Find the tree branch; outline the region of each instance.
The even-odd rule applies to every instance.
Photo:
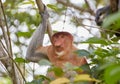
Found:
[[[7,21],[4,10],[3,5],[1,0],[0,1],[0,15],[3,15],[1,16],[0,17],[0,23],[1,21],[0,26],[1,28],[3,33],[5,42],[6,42],[6,46],[4,46],[0,38],[0,57],[1,59],[0,60],[5,67],[7,71],[8,72],[10,77],[11,77],[13,84],[23,84],[23,82],[20,76],[20,73],[23,78],[25,82],[25,79],[22,74],[19,68],[18,66],[17,68],[17,65],[15,61],[13,60],[13,56],[11,42],[9,28],[7,22]],[[4,24],[3,26],[3,22],[2,19],[4,19],[5,26]],[[6,31],[5,29],[6,27]]]
[[[83,12],[83,11],[91,13],[93,15],[94,15],[93,11],[92,13],[91,10],[87,9],[84,9],[71,3],[69,3],[65,0],[56,0],[57,2],[63,4],[65,6],[73,7],[74,8],[78,10]]]
[[[86,5],[87,5],[90,12],[90,13],[95,15],[94,11],[92,10],[90,5],[88,1],[86,0],[85,1]]]

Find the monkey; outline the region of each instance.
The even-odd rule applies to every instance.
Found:
[[[99,27],[100,25],[101,27],[103,19],[107,16],[118,11],[120,8],[120,1],[118,0],[110,0],[110,4],[104,7],[100,8],[96,11],[95,17],[95,21]],[[101,19],[102,14],[103,16]]]
[[[52,35],[51,41],[51,45],[45,46],[43,46],[43,42],[44,36],[47,28],[48,22],[47,24],[49,15],[45,8],[45,11],[41,13],[40,13],[42,20],[41,24],[38,27],[34,32],[32,36],[32,38],[28,46],[26,54],[26,60],[30,61],[31,62],[38,62],[42,59],[46,59],[50,61],[54,66],[59,67],[63,69],[64,68],[64,64],[68,62],[72,64],[73,65],[77,66],[81,66],[87,64],[88,64],[85,56],[81,56],[81,57],[76,54],[75,51],[79,49],[75,47],[73,43],[73,36],[68,32],[63,32],[65,31],[59,32],[58,32]],[[88,68],[90,69],[89,66]]]
[[[87,64],[88,64],[86,58],[84,57],[80,57],[74,52],[78,50],[73,44],[73,37],[70,33],[66,32],[58,32],[54,34],[53,33],[52,40],[52,45],[46,46],[38,46],[35,51],[35,54],[33,55],[40,56],[42,52],[42,56],[47,56],[47,58],[54,66],[59,67],[63,69],[65,68],[64,65],[64,64],[68,62],[69,63],[70,63],[75,66],[81,66]],[[55,72],[49,72],[48,74],[47,72],[47,77],[51,78],[51,79],[55,78],[54,79],[58,77],[53,73]],[[81,72],[77,72],[78,74],[87,73],[83,71],[82,71]],[[67,75],[65,74],[68,78],[68,73]],[[29,60],[32,61],[32,59]],[[89,69],[88,66],[87,68]],[[71,77],[70,75],[69,77]],[[37,60],[38,62],[38,59]]]
[[[98,26],[101,26],[103,22],[103,19],[110,14],[110,6],[108,6],[110,5],[106,6],[97,10],[96,13],[95,17],[95,21]],[[103,15],[103,16],[102,17],[102,15]]]
[[[95,21],[98,26],[101,26],[103,22],[104,19],[108,16],[119,11],[120,9],[120,0],[110,0],[110,4],[104,7],[100,8],[96,11],[95,17]],[[115,33],[115,35],[119,37],[120,35],[119,33]],[[116,31],[120,31],[120,30],[118,30]]]
[[[56,66],[63,67],[63,64],[66,62],[70,62],[74,65],[79,65],[79,66],[87,63],[86,59],[84,58],[86,57],[79,57],[73,52],[77,50],[78,50],[73,44],[73,37],[70,33],[66,32],[59,32],[55,33],[52,37],[52,45],[47,46],[43,46],[43,42],[45,31],[46,33],[47,26],[47,22],[49,15],[46,9],[45,10],[45,11],[41,13],[40,13],[42,20],[41,25],[39,25],[37,29],[34,32],[32,36],[31,42],[30,43],[27,49],[26,58],[29,61],[33,62],[37,62],[44,58],[49,60]]]

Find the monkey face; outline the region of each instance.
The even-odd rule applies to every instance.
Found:
[[[70,51],[72,45],[73,37],[70,33],[66,32],[59,32],[55,33],[52,37],[52,42],[54,47],[55,53],[59,56],[66,55],[64,54],[68,53],[68,51]]]
[[[58,52],[66,51],[66,48],[67,50],[69,46],[69,49],[72,44],[72,41],[69,37],[69,36],[62,34],[58,35],[57,35],[53,37],[53,44],[55,48],[55,51]]]
[[[64,46],[66,36],[62,35],[58,35],[54,37],[53,44],[54,46],[56,51],[59,52],[63,51],[64,49],[65,44]]]
[[[71,48],[72,43],[70,42],[72,42],[68,36],[64,35],[59,35],[55,37],[54,36],[53,44],[55,49],[55,53],[60,57],[65,55],[67,52],[68,54],[68,52]]]

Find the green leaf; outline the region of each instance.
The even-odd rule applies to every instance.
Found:
[[[110,50],[110,54],[113,56],[120,54],[120,48],[119,47],[115,47],[111,49]]]
[[[112,42],[106,41],[108,40],[101,38],[93,37],[91,38],[90,38],[87,40],[81,43],[83,43],[96,44],[100,44],[107,45],[111,43]]]
[[[36,79],[32,81],[27,83],[28,84],[43,84],[43,81],[46,80],[50,82],[50,79],[47,77],[43,75],[39,75],[34,78]]]
[[[106,69],[105,72],[104,76],[106,84],[117,84],[117,83],[120,79],[120,64],[115,64],[111,66]]]
[[[13,84],[11,79],[8,77],[1,77],[0,80],[0,84]]]
[[[25,5],[30,4],[35,5],[34,1],[30,0],[29,1],[25,1],[19,4],[20,5]]]
[[[46,60],[47,59],[44,59],[40,60],[38,64],[41,65],[51,65],[50,61]]]
[[[76,53],[80,56],[89,56],[90,54],[87,50],[81,49],[83,50],[78,50],[74,52]]]
[[[39,75],[39,80],[41,78],[49,81],[51,80],[47,77],[43,75]]]
[[[15,61],[19,63],[25,63],[27,61],[25,59],[17,57],[16,59],[15,57]]]
[[[115,13],[110,15],[106,18],[105,19],[103,23],[102,28],[111,29],[109,30],[113,29],[111,30],[116,30],[120,29],[120,12]]]
[[[120,54],[120,50],[119,47],[115,47],[111,49],[107,48],[108,49],[104,49],[99,47],[100,48],[97,48],[94,52],[94,54],[99,56],[102,57],[115,56],[119,54]]]
[[[76,66],[69,62],[66,62],[64,65],[64,71],[67,72],[65,71],[77,70],[82,71],[82,69],[81,69],[77,66]]]
[[[101,48],[97,48],[94,52],[95,55],[99,55],[98,56],[103,58],[109,55],[109,51],[106,49]]]
[[[69,84],[70,80],[68,78],[62,77],[60,78],[59,78],[49,83],[52,84]]]
[[[34,80],[31,82],[25,83],[28,84],[42,84],[43,80],[44,79],[36,79],[38,80]]]
[[[29,32],[17,32],[17,36],[22,37],[30,37],[31,35],[31,33]]]
[[[47,3],[47,7],[48,7],[54,10],[54,11],[58,11],[59,10],[57,6],[56,5],[48,4]]]
[[[88,64],[85,64],[79,67],[85,72],[89,74],[91,74],[91,72],[90,68]]]
[[[90,77],[90,75],[86,74],[79,74],[81,75],[76,75],[76,77],[74,79],[75,82],[80,81],[90,81],[101,82],[98,80]]]
[[[62,69],[63,68],[57,67],[53,67],[48,69],[49,72],[53,71],[57,77],[58,75],[59,77],[63,75],[64,73]]]

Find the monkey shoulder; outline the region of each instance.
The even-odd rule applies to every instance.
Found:
[[[41,46],[37,48],[35,52],[36,53],[41,53],[47,55],[48,50],[50,46],[42,46],[41,48]]]
[[[47,50],[47,55],[49,59],[52,63],[53,60],[54,62],[56,58],[55,55],[55,51],[52,45],[50,45]]]
[[[47,53],[48,57],[52,56],[54,53],[54,49],[52,45],[50,45],[47,49]]]

